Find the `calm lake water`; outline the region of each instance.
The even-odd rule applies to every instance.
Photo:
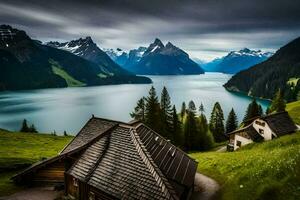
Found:
[[[129,114],[133,109],[138,99],[147,94],[151,86],[150,84],[145,84],[139,85],[130,84],[126,85],[121,85],[73,88],[49,89],[36,90],[12,92],[4,92],[0,93],[0,127],[11,130],[19,130],[23,119],[26,118],[30,123],[34,123],[39,132],[51,132],[54,130],[59,134],[65,130],[69,133],[76,134],[80,129],[93,114],[99,117],[108,118],[116,120],[127,121],[131,120]],[[194,100],[198,108],[201,102],[204,104],[207,118],[209,118],[213,105],[216,101],[220,102],[226,116],[232,107],[234,108],[240,121],[242,119],[247,106],[251,100],[251,98],[241,95],[234,94],[226,91],[222,86],[232,75],[216,73],[207,73],[203,75],[179,76],[150,76],[159,96],[163,86],[167,87],[173,104],[175,104],[179,113],[182,101]],[[268,102],[259,100],[264,109],[268,106]]]

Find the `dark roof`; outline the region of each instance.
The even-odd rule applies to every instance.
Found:
[[[261,117],[256,117],[252,119],[252,123],[240,129],[238,129],[230,133],[228,133],[228,135],[233,134],[244,131],[248,133],[249,137],[254,141],[260,140],[261,135],[253,128],[253,124],[255,119],[261,119],[267,122],[267,123],[271,129],[277,136],[281,136],[287,134],[295,132],[297,129],[296,125],[290,117],[288,113],[289,112],[283,111],[285,112],[280,112],[271,114]]]
[[[94,118],[94,117],[90,119],[80,131],[73,139],[61,152],[62,153],[64,153],[77,148],[84,145],[85,144],[89,143],[90,141],[104,133],[108,130],[114,126],[118,125],[118,122],[110,120],[103,119],[99,118]]]
[[[250,126],[246,128],[246,132],[251,139],[252,140],[256,142],[264,140],[263,136],[258,133],[255,129],[251,123],[251,126]]]
[[[136,131],[145,147],[150,154],[152,158],[156,164],[167,177],[167,178],[176,182],[180,184],[188,187],[192,186],[194,182],[194,178],[196,171],[198,163],[194,160],[190,158],[187,154],[172,144],[148,127],[142,124],[137,127]]]
[[[71,175],[88,184],[119,199],[179,199],[186,188],[192,188],[197,167],[197,162],[187,156],[184,152],[177,148],[154,131],[142,124],[133,126],[129,124],[98,118],[92,118],[69,144],[64,149],[60,155],[33,166],[35,169],[46,165],[56,160],[80,150],[80,156],[66,173]],[[31,168],[21,174],[29,172]]]
[[[263,120],[265,120],[274,133],[278,136],[280,136],[291,133],[295,132],[297,129],[296,125],[295,124],[289,115],[288,112],[284,111],[286,112],[280,112],[268,115],[261,118]]]
[[[106,192],[115,197],[121,199],[176,199],[175,191],[164,176],[152,162],[151,162],[141,146],[139,140],[136,136],[131,128],[119,126],[112,131],[104,135],[96,142],[87,148],[86,150],[78,160],[67,173],[94,187]]]
[[[247,126],[240,129],[238,129],[232,132],[228,133],[228,135],[234,134],[242,132],[248,133],[247,134],[251,139],[252,140],[256,142],[261,141],[264,139],[263,136],[262,136],[257,132],[253,126],[253,123],[252,123]]]

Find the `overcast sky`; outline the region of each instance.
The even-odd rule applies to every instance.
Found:
[[[300,35],[300,0],[187,0],[86,0],[82,1],[76,0],[0,0],[0,24],[8,24],[26,31],[31,37],[44,41],[54,40],[63,41],[87,36],[91,36],[100,48],[119,48],[127,50],[141,46],[148,46],[157,36],[164,42],[170,41],[187,52],[194,58],[206,60],[221,56],[232,50],[238,50],[245,47],[273,51]]]

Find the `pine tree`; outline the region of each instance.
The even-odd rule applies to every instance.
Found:
[[[65,130],[63,134],[65,135],[63,136],[68,136],[67,132]]]
[[[140,121],[145,122],[145,97],[143,97],[139,100],[138,101],[136,107],[135,107],[133,112],[131,113],[130,114],[131,117],[137,120],[142,120]]]
[[[184,117],[186,113],[186,105],[184,101],[182,104],[180,116],[181,116],[181,121],[183,122]]]
[[[182,146],[183,144],[183,138],[182,133],[181,122],[179,120],[175,105],[174,105],[172,109],[172,128],[173,138],[174,144],[178,146]]]
[[[220,102],[216,102],[213,108],[211,115],[209,127],[214,137],[214,140],[217,142],[221,142],[226,140],[225,134],[224,121],[224,116],[223,111],[219,103]]]
[[[30,127],[28,132],[34,133],[38,133],[38,132],[35,127],[33,123]]]
[[[270,107],[269,106],[266,110],[266,113],[267,115],[271,113]]]
[[[261,116],[263,115],[263,110],[261,105],[259,103],[258,108],[258,115]]]
[[[202,115],[205,111],[204,107],[202,103],[202,101],[199,108],[200,115],[201,113]]]
[[[171,128],[172,120],[172,109],[170,97],[166,88],[167,87],[164,87],[161,94],[161,99],[160,106],[162,123],[162,127],[161,134],[165,136],[171,140],[173,140],[172,136],[173,136]]]
[[[196,116],[196,107],[193,101],[190,101],[189,104],[184,125],[184,133],[185,141],[184,145],[186,150],[189,151],[194,149],[196,141],[197,131],[197,124],[195,114]]]
[[[232,108],[227,118],[226,125],[226,133],[229,133],[237,129],[238,125],[237,117],[235,113],[233,108]]]
[[[21,126],[20,132],[29,132],[29,128],[27,124],[27,120],[25,118],[22,123],[22,128]]]
[[[248,105],[243,121],[245,122],[255,117],[260,116],[263,114],[261,106],[259,104],[258,105],[256,100],[255,97],[249,105]]]
[[[203,114],[205,113],[201,113],[198,119],[198,128],[197,143],[196,150],[200,150],[201,151],[207,150],[211,148],[213,143],[213,137],[209,131],[208,123],[205,115]]]
[[[145,124],[149,126],[149,127],[158,132],[160,132],[161,124],[160,106],[159,103],[158,98],[156,94],[155,87],[154,89],[153,85],[149,91],[149,94],[147,98],[146,97],[145,112]]]
[[[285,108],[286,106],[282,91],[279,89],[275,95],[274,99],[273,99],[270,107],[270,111],[273,112],[280,112],[285,111]]]

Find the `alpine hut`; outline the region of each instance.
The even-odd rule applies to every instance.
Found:
[[[60,154],[54,157],[35,164],[12,178],[17,183],[34,185],[39,184],[63,184],[65,189],[65,195],[78,199],[86,200],[103,199],[189,199],[193,191],[194,179],[198,163],[181,150],[144,124],[135,121],[132,123],[126,123],[99,118],[93,116],[85,125],[69,144],[62,150]]]

